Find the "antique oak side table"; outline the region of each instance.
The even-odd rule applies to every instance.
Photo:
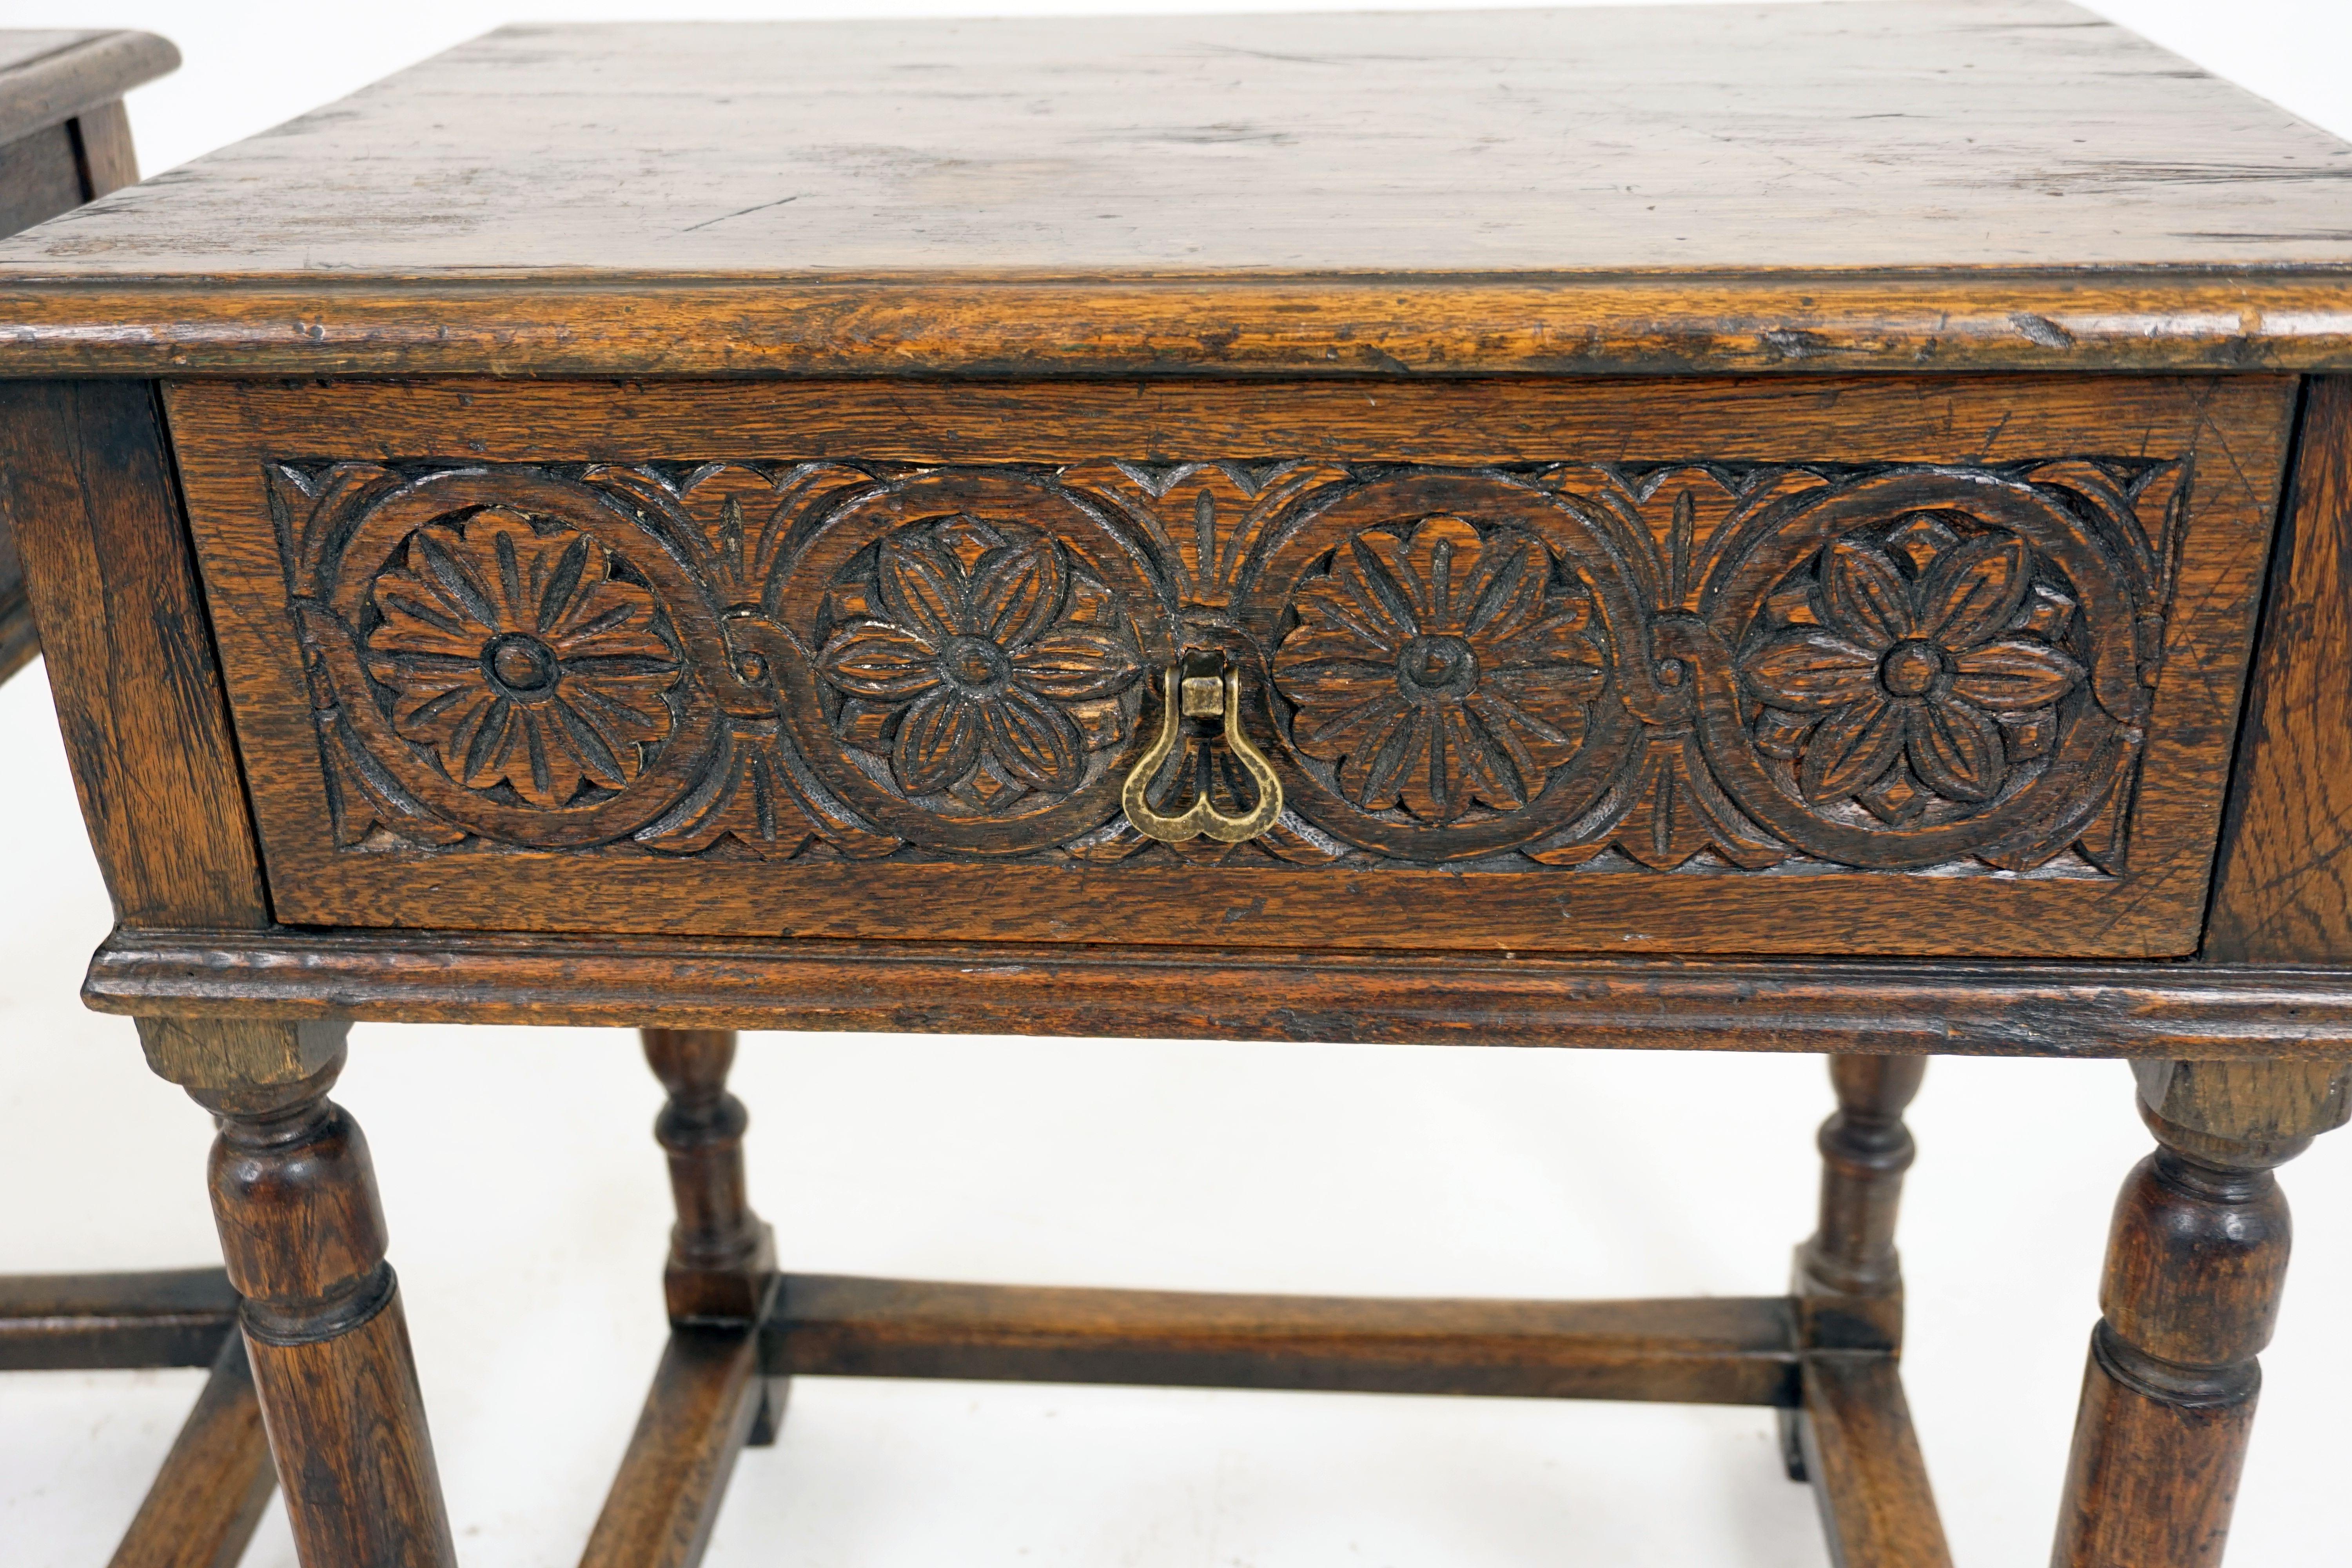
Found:
[[[100,1274],[0,1276],[0,1371],[187,1366],[211,1368],[206,1384],[113,1558],[114,1568],[215,1568],[240,1556],[275,1487],[259,1411],[236,1321],[237,1299],[223,1270],[217,1268]],[[0,30],[0,233],[15,233],[138,179],[123,94],[176,68],[180,57],[168,41],[150,34],[119,31]],[[17,675],[39,650],[12,532],[0,516],[0,682]],[[22,1039],[0,1042],[0,1049],[29,1049]],[[20,1104],[12,1114],[38,1113]]]
[[[219,1117],[212,1195],[289,1514],[310,1568],[448,1563],[453,1552],[363,1141],[329,1093],[352,1018],[646,1026],[679,1215],[666,1283],[674,1334],[587,1561],[692,1563],[740,1448],[772,1432],[787,1377],[835,1373],[1677,1400],[1777,1406],[1841,1563],[1927,1568],[1947,1559],[1896,1374],[1902,1115],[1927,1052],[2131,1058],[2156,1147],[2118,1205],[2055,1551],[2063,1565],[2218,1563],[2288,1248],[2273,1169],[2344,1118],[2352,1030],[2352,149],[2071,6],[2037,0],[1339,17],[506,29],[288,127],[0,244],[0,465],[85,810],[120,913],[86,995],[136,1018],[150,1063]],[[855,1279],[786,1274],[745,1199],[728,1029],[805,1027],[1811,1051],[1836,1058],[1821,1221],[1785,1297],[1627,1303],[1246,1299]]]

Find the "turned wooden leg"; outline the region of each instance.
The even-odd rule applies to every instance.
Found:
[[[192,1088],[189,1092],[219,1119],[210,1166],[212,1198],[230,1279],[243,1299],[239,1318],[297,1548],[303,1568],[454,1568],[455,1555],[394,1276],[385,1258],[385,1228],[364,1138],[348,1115],[325,1097],[344,1063],[339,1048],[322,1068],[299,1079],[261,1087]]]
[[[750,1208],[741,1142],[749,1120],[745,1106],[725,1088],[737,1044],[733,1031],[649,1028],[642,1031],[646,1058],[669,1097],[656,1121],[655,1136],[667,1153],[677,1215],[664,1281],[672,1322],[739,1322],[756,1319],[773,1265],[769,1229]]]
[[[1899,1348],[1902,1326],[1902,1282],[1894,1237],[1905,1173],[1915,1158],[1915,1145],[1902,1117],[1921,1084],[1927,1058],[1919,1056],[1861,1055],[1831,1058],[1831,1075],[1840,1109],[1822,1126],[1817,1143],[1823,1161],[1819,1221],[1815,1234],[1797,1250],[1794,1283],[1809,1345],[1818,1348],[1886,1350]]]
[[[2344,1070],[2336,1064],[2288,1062],[2137,1063],[2142,1115],[2160,1145],[2127,1179],[2115,1212],[2101,1295],[2102,1320],[2094,1331],[2053,1556],[2054,1568],[2211,1568],[2221,1563],[2261,1379],[2257,1356],[2273,1334],[2290,1245],[2289,1212],[2271,1172],[2345,1118]]]
[[[583,1557],[583,1568],[688,1568],[702,1556],[737,1456],[744,1446],[771,1443],[782,1414],[785,1380],[761,1375],[758,1325],[776,1284],[772,1233],[749,1206],[741,1143],[749,1114],[725,1087],[736,1044],[731,1030],[644,1029],[646,1057],[668,1094],[654,1131],[667,1157],[677,1214],[665,1275],[665,1292],[673,1331],[626,1455]]]
[[[1949,1557],[1895,1365],[1903,1331],[1903,1287],[1894,1236],[1904,1177],[1916,1151],[1902,1115],[1923,1081],[1925,1057],[1859,1054],[1831,1058],[1831,1076],[1840,1108],[1822,1127],[1817,1143],[1824,1163],[1816,1233],[1797,1249],[1792,1285],[1800,1342],[1805,1352],[1801,1407],[1781,1412],[1783,1447],[1790,1475],[1815,1486],[1832,1563],[1845,1568],[1948,1568]]]

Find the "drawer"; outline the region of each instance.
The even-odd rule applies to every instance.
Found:
[[[289,924],[1521,952],[2084,956],[2193,952],[2295,397],[2287,376],[1717,381],[180,384],[168,413],[278,918]],[[1162,742],[1170,672],[1191,649],[1199,673],[1231,670],[1238,742],[1196,717]],[[1143,832],[1201,797],[1228,819],[1272,801],[1253,768],[1279,786],[1280,814],[1239,842]],[[1128,780],[1158,749],[1166,753],[1134,812]]]

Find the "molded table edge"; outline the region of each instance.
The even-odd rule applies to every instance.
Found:
[[[574,273],[299,276],[61,276],[32,258],[0,262],[0,377],[489,374],[631,377],[1179,374],[1211,375],[1598,374],[1896,372],[2313,371],[2352,368],[2352,269],[1989,271],[1433,275],[924,274],[719,276]]]
[[[596,1026],[835,1029],[1325,1041],[2103,1057],[2352,1058],[2352,973],[2188,964],[1522,959],[1449,954],[1021,946],[417,932],[209,932],[121,930],[94,956],[83,996],[97,1010],[124,1014]]]

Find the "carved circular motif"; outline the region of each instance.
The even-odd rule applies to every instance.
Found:
[[[357,515],[323,596],[341,633],[317,645],[347,720],[395,789],[443,821],[499,842],[557,847],[614,838],[652,818],[690,783],[712,731],[713,708],[694,670],[696,638],[717,643],[715,625],[685,573],[631,517],[588,488],[544,477],[458,470],[427,476],[378,499]]]
[[[826,568],[821,592],[788,591],[785,601],[823,606],[808,637],[814,658],[792,695],[791,710],[805,755],[859,814],[920,846],[1007,854],[1063,843],[1115,814],[1120,764],[1134,740],[1150,656],[1135,609],[1150,602],[1150,587],[1103,534],[1101,522],[1046,486],[993,477],[985,482],[920,480],[845,510],[794,566],[796,584]]]
[[[657,611],[647,587],[619,574],[617,559],[585,533],[559,527],[542,531],[521,513],[496,508],[415,531],[400,561],[376,576],[370,597],[375,621],[363,638],[368,674],[391,697],[390,721],[400,737],[430,750],[450,779],[551,811],[572,805],[586,791],[619,792],[634,782],[676,726],[667,697],[684,674],[679,651],[657,630]]]
[[[895,782],[912,797],[964,790],[983,807],[1014,788],[1066,795],[1083,781],[1087,752],[1115,747],[1123,737],[1117,703],[1102,706],[1133,684],[1142,667],[1130,635],[1074,618],[1087,608],[1056,542],[1044,534],[1019,539],[967,515],[896,531],[878,546],[872,585],[887,618],[858,617],[837,630],[817,658],[824,678],[855,710],[845,729],[858,741],[887,742]]]
[[[1804,851],[1846,865],[1889,868],[2023,853],[2030,840],[2063,843],[2109,793],[2130,729],[2097,700],[2096,687],[2137,690],[2137,670],[2104,668],[2131,658],[2132,601],[2106,549],[2051,500],[2021,486],[1912,474],[1857,489],[1798,516],[1757,553],[1761,565],[1717,610],[1736,663],[1735,701],[1712,705],[1705,731],[1709,754],[1744,805]]]
[[[1798,760],[1798,792],[1814,805],[1854,796],[1886,817],[1928,810],[1930,799],[1974,805],[1998,796],[2013,765],[2042,752],[2059,701],[2083,683],[2084,668],[2060,645],[2075,605],[2061,590],[2034,584],[2034,563],[2022,539],[1991,532],[1964,541],[1951,521],[1920,513],[1897,525],[1887,548],[1866,533],[1831,543],[1805,583],[1803,603],[1783,609],[1789,624],[1742,662],[1745,687],[1766,709],[1759,743],[1769,755]]]
[[[1348,841],[1408,859],[1453,860],[1507,850],[1560,826],[1587,805],[1628,722],[1613,688],[1610,610],[1574,560],[1590,546],[1580,521],[1538,492],[1495,479],[1421,476],[1366,486],[1286,539],[1260,584],[1275,616],[1272,684],[1285,711],[1288,760],[1303,776],[1295,795],[1310,818]]]

